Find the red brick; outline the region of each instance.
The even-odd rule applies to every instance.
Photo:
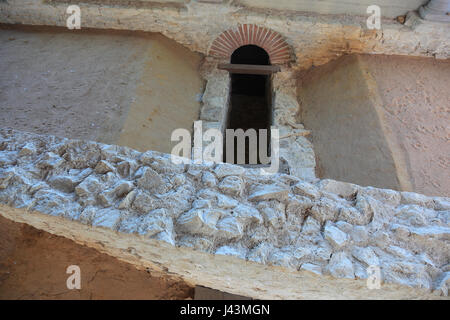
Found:
[[[259,45],[260,44],[262,29],[263,28],[257,27],[257,30],[255,40],[255,45]]]
[[[241,46],[246,44],[245,39],[243,28],[243,27],[244,26],[240,25],[238,30],[241,42]]]
[[[262,47],[264,47],[265,43],[266,42],[268,37],[270,34],[270,30],[269,30],[265,28],[264,27],[264,31],[263,36],[261,40],[260,45]]]
[[[210,55],[221,57],[230,58],[233,52],[238,48],[245,45],[256,45],[266,50],[270,57],[271,62],[277,64],[285,63],[291,60],[291,48],[280,34],[269,29],[250,24],[244,24],[237,27],[237,28],[224,31],[212,44],[210,50]]]
[[[289,49],[286,45],[286,44],[284,41],[282,42],[277,45],[272,47],[270,51],[270,54],[273,54],[279,51],[285,49],[283,48]]]
[[[232,35],[229,31],[225,31],[224,33],[227,38],[233,45],[233,49],[235,49],[239,47],[239,43],[237,41]]]
[[[248,25],[246,24],[243,25],[244,37],[244,42],[245,44],[249,44],[248,33],[249,35],[248,29]]]

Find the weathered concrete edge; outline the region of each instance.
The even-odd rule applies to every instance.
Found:
[[[363,280],[338,279],[328,276],[319,276],[307,271],[294,271],[281,267],[264,265],[228,256],[212,255],[187,248],[178,248],[161,241],[150,239],[145,239],[141,236],[116,232],[106,228],[96,227],[91,227],[60,217],[52,216],[35,211],[13,208],[0,203],[0,215],[12,221],[29,225],[52,234],[64,237],[97,250],[140,268],[149,268],[156,271],[155,275],[162,275],[183,280],[192,285],[201,285],[234,294],[247,296],[258,299],[448,299],[448,297],[437,296],[424,290],[393,284],[383,284],[380,290],[369,290]]]

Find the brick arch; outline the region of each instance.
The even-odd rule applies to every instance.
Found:
[[[271,64],[283,64],[292,60],[291,48],[285,40],[279,33],[269,29],[250,24],[243,24],[245,25],[240,25],[236,28],[225,31],[218,37],[214,41],[211,46],[209,52],[211,56],[230,59],[230,58],[234,51],[240,47],[247,45],[255,45],[264,49],[269,55]]]

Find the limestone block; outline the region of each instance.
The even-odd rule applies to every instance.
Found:
[[[336,277],[352,279],[355,277],[354,272],[353,264],[351,260],[350,260],[345,252],[338,252],[333,254],[327,267],[326,268],[327,272]]]
[[[248,199],[251,201],[258,201],[276,199],[283,199],[287,197],[289,193],[289,189],[286,187],[278,185],[262,185],[264,186],[259,186],[253,189]]]
[[[339,229],[332,224],[328,222],[325,226],[324,233],[324,238],[331,243],[334,248],[339,249],[343,247],[347,244],[348,240],[348,235],[344,232]]]

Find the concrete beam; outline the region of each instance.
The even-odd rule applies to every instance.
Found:
[[[450,0],[431,0],[424,6],[420,7],[419,12],[422,19],[439,22],[450,22]]]

